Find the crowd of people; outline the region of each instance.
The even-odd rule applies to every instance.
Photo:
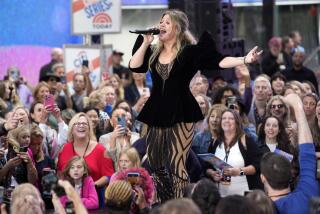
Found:
[[[182,80],[169,80],[170,74],[174,79],[179,72],[165,73],[176,66],[160,54],[161,51],[155,54],[148,53],[153,35],[138,37],[130,64],[130,69],[120,64],[123,52],[113,51],[113,73],[94,88],[90,79],[90,66],[83,64],[81,72],[72,75],[72,88],[68,88],[61,49],[55,48],[52,50],[51,61],[40,69],[38,85],[32,86],[20,75],[19,67],[9,67],[3,80],[0,81],[0,198],[2,197],[1,213],[44,213],[54,209],[56,213],[86,213],[91,210],[104,209],[109,213],[319,213],[317,158],[320,158],[320,101],[318,96],[318,83],[314,73],[303,65],[305,51],[301,45],[301,35],[295,31],[288,36],[270,38],[268,49],[257,63],[254,58],[234,58],[234,62],[230,59],[224,66],[219,63],[224,58],[216,52],[213,57],[219,57],[211,67],[233,67],[236,64],[234,82],[226,82],[222,74],[213,78],[200,74],[204,59],[208,65],[210,58],[203,57],[209,51],[205,49],[210,45],[210,34],[204,34],[197,45],[186,47],[195,59],[191,63],[183,53],[176,58],[185,64],[201,70],[195,74],[187,71],[183,78],[192,78],[188,90],[196,102],[188,97],[173,97],[172,99],[149,98],[152,93],[161,92],[170,98],[170,93],[175,96]],[[165,41],[166,32],[175,28],[164,27],[161,25],[178,26],[177,17],[179,12],[168,12],[163,15],[160,22],[160,37]],[[163,81],[162,89],[157,83],[155,89],[146,83],[146,70],[164,71],[155,77]],[[204,118],[190,128],[189,124],[176,124],[187,108],[190,118]],[[172,139],[190,142],[187,150],[177,143],[171,146]],[[144,61],[144,55],[137,56],[142,48],[151,59],[149,67]],[[251,68],[259,66],[259,74],[253,78]],[[198,103],[201,114],[192,111],[192,105]],[[158,112],[147,111],[144,107],[152,105]],[[174,166],[167,166],[166,158],[174,160]],[[166,167],[172,170],[173,178],[167,175]],[[189,100],[190,103],[175,103],[178,100]],[[154,63],[156,55],[160,53],[159,61]],[[143,116],[136,119],[144,108]],[[176,115],[170,115],[173,107]],[[164,88],[169,84],[172,91]],[[159,141],[150,146],[150,142]]]

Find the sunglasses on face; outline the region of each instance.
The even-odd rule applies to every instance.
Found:
[[[272,110],[273,109],[277,109],[275,108],[280,109],[284,107],[284,104],[279,104],[275,105],[271,105]]]

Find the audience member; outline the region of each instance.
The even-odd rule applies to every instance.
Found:
[[[236,195],[232,195],[221,199],[218,204],[215,211],[215,214],[235,214],[233,213],[242,214],[256,214],[258,213],[257,206],[252,201],[247,198],[243,196]]]
[[[303,109],[305,113],[310,129],[313,125],[314,126],[316,115],[316,106],[319,100],[319,98],[316,94],[312,93],[307,93],[303,96],[302,100],[303,104]]]
[[[304,114],[302,101],[298,95],[290,94],[285,99],[286,103],[290,105],[294,109],[294,113],[297,120],[298,128],[299,147],[300,177],[298,185],[292,193],[290,190],[289,185],[291,177],[291,171],[290,162],[283,156],[272,153],[268,153],[261,159],[261,179],[264,185],[265,190],[268,195],[275,203],[278,213],[308,213],[308,206],[310,198],[318,194],[318,184],[315,177],[316,171],[316,162],[315,151],[312,137],[305,114]]]
[[[243,128],[239,114],[234,111],[229,109],[224,111],[222,114],[221,121],[218,131],[218,140],[213,143],[209,150],[213,154],[230,165],[230,168],[224,168],[222,174],[217,171],[211,171],[211,176],[215,181],[220,182],[219,189],[222,196],[224,196],[236,194],[243,195],[245,191],[252,189],[261,188],[261,185],[259,177],[259,166],[261,157],[261,153],[256,143],[249,137],[244,134]],[[228,176],[228,179],[225,177]]]
[[[207,96],[203,94],[199,94],[195,96],[195,98],[197,102],[198,103],[204,118],[206,118],[210,107],[211,105],[209,101]],[[208,125],[206,120],[204,119],[199,121],[195,124],[194,130],[196,134],[197,133],[203,131],[207,126]]]
[[[240,93],[241,97],[245,98],[245,96],[252,96],[252,91],[253,81],[251,81],[250,74],[248,67],[245,65],[242,65],[235,67],[235,73],[236,79],[233,83],[232,86],[237,89]],[[249,93],[249,95],[245,95],[245,93]]]
[[[270,77],[275,73],[279,71],[284,69],[284,60],[283,55],[281,52],[282,47],[281,46],[281,38],[279,37],[273,37],[269,40],[268,44],[269,50],[266,52],[265,52],[263,57],[261,61],[261,67],[262,73],[266,74]]]
[[[271,83],[273,94],[274,95],[284,95],[285,88],[285,84],[287,81],[285,76],[280,72],[277,72],[271,76]]]
[[[51,52],[51,61],[47,64],[41,67],[39,75],[39,82],[44,81],[45,78],[47,73],[52,72],[52,66],[57,63],[63,63],[63,52],[61,48],[53,48]]]
[[[181,198],[180,199],[176,199],[168,201],[161,206],[159,210],[155,213],[162,214],[201,214],[201,211],[197,205],[191,199]]]
[[[78,73],[74,74],[73,79],[73,84],[74,94],[71,96],[72,104],[73,109],[77,112],[82,112],[84,107],[83,98],[91,93],[93,89],[91,81],[89,77],[89,73],[90,73],[89,69],[87,67],[83,66],[82,71],[83,69],[83,73]]]
[[[291,69],[293,67],[292,58],[292,49],[294,48],[294,44],[293,39],[288,36],[284,36],[282,39],[282,49],[281,53],[283,54],[283,62],[284,60],[283,68],[284,70],[289,69]]]
[[[256,212],[260,214],[276,214],[276,209],[271,199],[261,190],[253,190],[253,191],[248,193],[246,196],[250,201],[256,205],[257,210]]]
[[[222,112],[227,108],[223,105],[221,104],[214,104],[210,109],[206,118],[204,119],[207,121],[208,125],[207,129],[206,129],[201,132],[197,133],[194,138],[192,144],[192,150],[197,154],[207,153],[210,145],[212,144],[217,140],[218,136],[218,131],[220,124],[221,120],[221,116]]]
[[[293,47],[292,52],[301,51],[299,52],[305,53],[305,49],[301,46],[302,39],[301,35],[299,31],[292,31],[289,35],[289,36],[293,41]]]
[[[249,121],[255,125],[258,128],[262,121],[266,114],[266,106],[271,94],[272,94],[271,84],[269,80],[265,77],[261,75],[255,79],[254,84],[254,96],[249,113],[248,114]]]
[[[16,85],[17,92],[21,102],[26,108],[29,108],[33,100],[32,96],[33,86],[31,86],[25,78],[20,75],[20,71],[17,67],[13,66],[10,66],[7,70],[7,74],[4,78],[4,80],[8,80]]]
[[[219,191],[217,187],[214,182],[208,179],[204,178],[194,184],[193,188],[191,192],[191,198],[196,204],[200,209],[202,214],[210,214],[215,213],[215,209],[217,205],[221,198]]]
[[[305,58],[305,53],[304,53],[300,51],[296,51],[293,55],[293,65],[292,69],[289,69],[284,72],[284,74],[289,81],[292,80],[296,80],[300,82],[307,80],[314,84],[315,87],[318,92],[318,84],[317,79],[313,71],[309,69],[303,65],[303,62]]]
[[[126,87],[130,85],[132,81],[132,74],[128,68],[122,65],[121,66],[122,56],[125,54],[119,51],[115,50],[114,49],[112,56],[112,63],[113,73],[118,75],[121,79],[123,86]]]
[[[97,209],[99,206],[98,196],[95,188],[95,184],[92,178],[89,174],[89,170],[87,165],[85,161],[82,157],[78,156],[75,156],[71,159],[70,159],[65,168],[63,171],[63,179],[67,180],[72,184],[79,195],[83,204],[88,210],[93,209]],[[60,198],[62,204],[65,206],[68,200],[67,196],[64,196]]]

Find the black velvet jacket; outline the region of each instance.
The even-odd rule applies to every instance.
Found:
[[[204,32],[196,45],[188,45],[184,47],[175,60],[169,75],[168,79],[164,81],[157,71],[155,66],[159,56],[157,56],[155,60],[150,66],[153,85],[150,98],[149,98],[137,119],[153,127],[172,127],[174,124],[182,122],[196,122],[203,119],[203,117],[199,106],[189,89],[189,83],[198,70],[209,69],[219,69],[219,62],[225,57],[216,50],[215,44],[211,36],[208,32]],[[130,68],[131,71],[139,73],[144,73],[148,71],[149,65],[149,59],[152,53],[151,47],[149,47],[146,52],[143,64],[138,68]],[[133,48],[133,55],[141,45],[143,41],[143,37],[139,35]]]

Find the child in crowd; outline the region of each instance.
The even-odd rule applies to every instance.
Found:
[[[69,181],[75,188],[75,189],[80,196],[81,199],[84,205],[87,209],[97,209],[99,206],[98,196],[95,187],[93,179],[89,175],[88,167],[85,161],[82,157],[76,156],[75,155],[68,163],[63,172],[63,178]],[[60,198],[61,202],[65,207],[67,200],[68,200],[66,196],[64,196]]]
[[[130,148],[125,150],[124,150],[121,152],[120,153],[116,168],[118,170],[111,176],[110,180],[110,184],[111,183],[115,181],[115,178],[119,172],[122,172],[129,168],[136,167],[141,167],[139,155],[136,149],[134,148]]]

